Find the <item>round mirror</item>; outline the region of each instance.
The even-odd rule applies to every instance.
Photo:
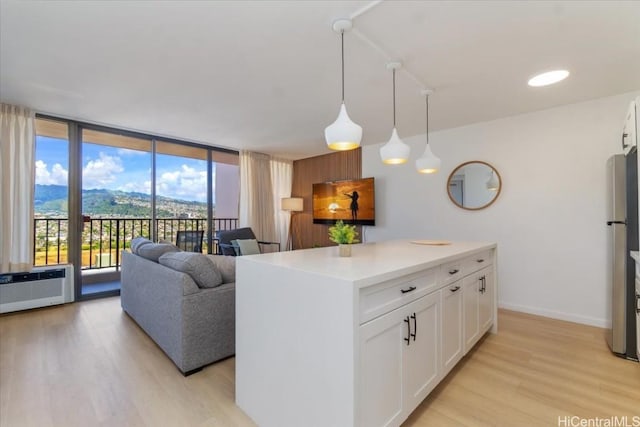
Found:
[[[449,197],[454,204],[464,209],[471,210],[479,210],[490,206],[497,198],[500,193],[502,184],[501,178],[498,172],[494,167],[487,163],[482,161],[470,161],[462,164],[455,168],[449,176],[447,183],[447,189]]]

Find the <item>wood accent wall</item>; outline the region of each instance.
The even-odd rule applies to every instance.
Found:
[[[294,218],[294,236],[293,243],[294,249],[301,249],[322,246],[335,245],[328,238],[328,225],[320,224],[313,224],[312,207],[312,184],[322,182],[362,178],[362,163],[361,148],[354,150],[339,152],[293,161],[293,174],[292,197],[302,197],[304,201],[304,211],[296,214]],[[361,233],[361,227],[358,227],[358,232]]]

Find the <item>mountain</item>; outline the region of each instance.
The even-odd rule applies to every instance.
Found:
[[[43,214],[60,216],[60,214],[66,216],[68,209],[67,205],[68,195],[68,187],[59,185],[42,185],[36,184],[34,198],[34,209],[36,214]]]
[[[150,195],[136,192],[127,192],[102,189],[82,190],[82,208],[84,215],[103,217],[126,217],[147,218],[151,217],[151,206]],[[68,187],[57,185],[44,185],[36,184],[35,189],[34,204],[35,214],[39,216],[49,216],[66,217],[68,213],[67,201],[68,197]],[[156,197],[157,217],[194,217],[205,218],[207,211],[207,204],[202,202],[180,200],[166,197]]]

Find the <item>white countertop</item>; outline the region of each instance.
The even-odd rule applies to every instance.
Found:
[[[630,255],[636,262],[636,263],[640,264],[640,252],[638,251],[630,251]]]
[[[411,239],[369,243],[352,245],[352,257],[338,257],[338,246],[271,253],[257,255],[243,256],[238,259],[239,265],[245,262],[258,262],[272,265],[340,279],[351,282],[360,287],[392,277],[396,277],[400,274],[410,274],[442,263],[451,260],[496,247],[496,243],[482,242],[453,242],[449,245],[420,245],[411,243]]]

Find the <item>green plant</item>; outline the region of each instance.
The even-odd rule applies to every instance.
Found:
[[[350,244],[360,242],[356,238],[358,235],[355,225],[351,225],[345,224],[342,220],[338,220],[334,226],[329,227],[329,238],[332,242],[340,244]]]

